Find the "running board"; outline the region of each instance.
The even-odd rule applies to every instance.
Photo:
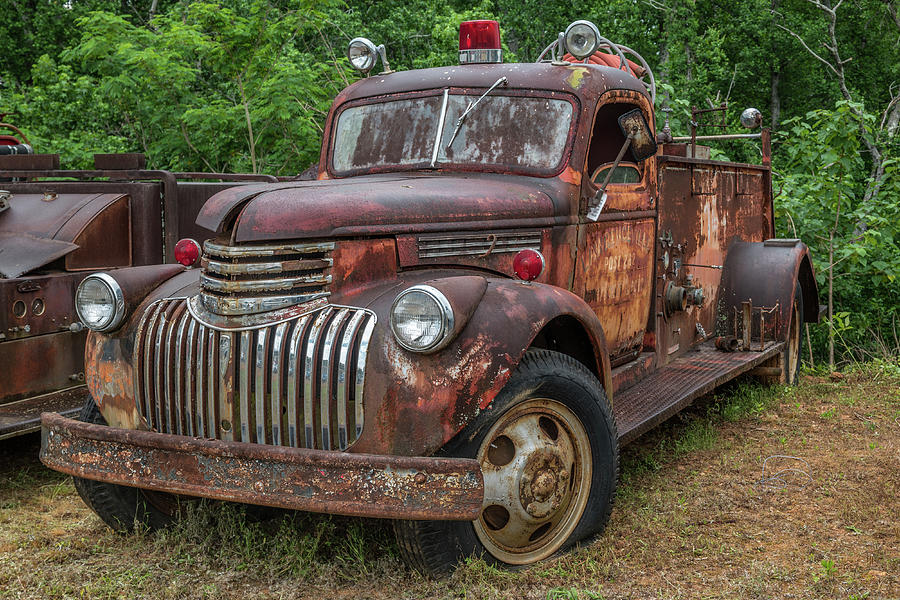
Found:
[[[617,424],[620,446],[627,444],[689,405],[696,399],[728,381],[750,370],[781,352],[784,346],[783,342],[769,343],[763,351],[725,352],[716,349],[713,343],[707,342],[685,354],[634,385],[614,395],[613,410]]]
[[[74,417],[79,413],[88,397],[87,386],[81,385],[56,392],[49,393],[21,400],[0,406],[0,440],[37,431],[41,428],[40,417],[42,412],[58,412],[65,416]]]

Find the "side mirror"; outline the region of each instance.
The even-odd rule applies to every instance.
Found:
[[[632,135],[630,149],[635,162],[641,162],[656,154],[657,150],[657,144],[651,133],[650,128],[640,109],[635,109],[621,115],[618,119],[619,126],[623,134],[626,138]]]

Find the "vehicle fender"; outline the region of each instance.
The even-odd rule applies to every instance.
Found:
[[[470,275],[429,277],[427,271],[401,275],[399,283],[369,304],[379,320],[370,345],[365,386],[365,425],[363,433],[350,450],[357,452],[408,455],[430,455],[449,441],[482,410],[491,403],[507,382],[525,353],[545,327],[563,317],[564,327],[554,325],[555,336],[579,336],[589,340],[592,356],[579,358],[600,378],[606,390],[611,390],[610,368],[605,338],[600,322],[585,302],[566,290],[549,285]],[[425,354],[405,350],[396,341],[389,325],[391,305],[399,291],[416,284],[429,284],[445,292],[455,313],[467,317],[455,338],[439,351]]]
[[[778,307],[778,319],[767,319],[767,339],[785,340],[787,333],[791,307],[797,284],[801,284],[804,322],[817,322],[819,313],[818,302],[818,290],[807,246],[798,239],[771,239],[763,242],[753,242],[735,241],[730,244],[724,266],[723,283],[720,295],[720,315],[729,323],[740,313],[742,302],[750,300],[754,307]]]
[[[110,426],[132,429],[148,429],[147,423],[141,418],[136,406],[134,393],[133,352],[134,332],[147,305],[161,298],[196,293],[199,270],[170,264],[123,269],[110,272],[122,288],[126,299],[126,316],[123,325],[117,330],[107,333],[88,332],[85,348],[85,379],[88,389],[99,409]]]

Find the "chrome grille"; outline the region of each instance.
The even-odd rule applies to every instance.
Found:
[[[343,451],[359,437],[364,422],[363,401],[366,358],[376,319],[373,313],[360,308],[329,306],[289,320],[252,329],[225,331],[211,328],[195,318],[184,299],[165,299],[150,305],[139,323],[134,351],[135,363],[134,392],[140,412],[153,430],[165,433],[253,443]]]
[[[475,256],[517,252],[524,249],[541,250],[542,232],[538,230],[524,232],[472,233],[423,235],[417,238],[419,259],[424,259],[457,256]]]
[[[238,315],[258,313],[298,304],[329,296],[328,287],[332,279],[331,275],[333,242],[233,246],[206,240],[204,244],[204,255],[201,263],[203,271],[200,276],[201,300],[206,310],[223,315]]]

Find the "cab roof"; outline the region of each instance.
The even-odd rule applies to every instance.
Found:
[[[509,63],[462,65],[400,71],[385,75],[376,75],[365,78],[344,89],[336,99],[341,102],[363,98],[448,87],[474,88],[487,88],[504,75],[508,80],[507,89],[540,90],[560,91],[574,94],[585,99],[596,98],[606,90],[627,90],[639,92],[649,99],[649,94],[641,81],[629,73],[612,67],[580,63],[559,65],[543,62],[539,63]]]

